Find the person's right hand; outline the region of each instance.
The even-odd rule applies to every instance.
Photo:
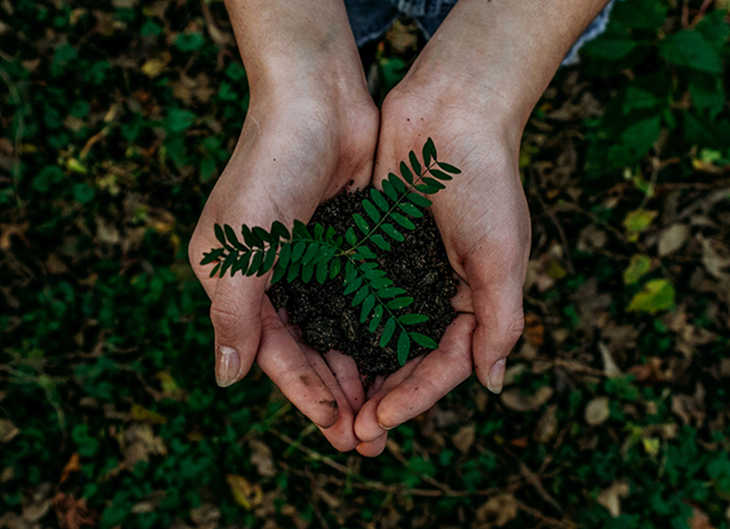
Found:
[[[356,187],[364,187],[370,178],[378,128],[378,111],[368,99],[354,100],[350,94],[346,106],[326,97],[321,100],[301,96],[294,90],[277,96],[266,94],[252,103],[238,145],[205,205],[189,247],[190,260],[196,274],[212,301],[211,316],[215,331],[216,377],[220,386],[229,386],[245,376],[254,360],[292,402],[317,425],[325,429],[325,434],[338,449],[349,450],[357,443],[352,432],[352,421],[356,411],[350,401],[363,403],[362,390],[353,361],[339,358],[339,353],[330,353],[331,367],[347,381],[339,384],[319,355],[301,347],[285,327],[265,294],[270,273],[260,278],[240,275],[209,278],[212,265],[199,266],[203,253],[220,245],[214,235],[214,224],[230,224],[237,232],[241,224],[269,228],[275,219],[291,227],[295,218],[307,222],[321,202],[333,196],[350,182]]]

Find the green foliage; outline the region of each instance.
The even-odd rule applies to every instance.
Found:
[[[284,279],[289,283],[298,278],[307,284],[314,279],[321,284],[334,279],[344,270],[344,296],[352,296],[351,307],[361,306],[360,324],[370,319],[368,330],[375,333],[382,324],[380,347],[387,347],[398,328],[397,355],[399,365],[404,365],[409,356],[412,340],[424,347],[434,349],[439,346],[434,340],[420,333],[408,331],[405,326],[427,321],[428,317],[417,314],[403,314],[399,316],[395,312],[409,307],[414,301],[378,268],[375,254],[366,243],[371,242],[382,251],[392,251],[392,244],[385,236],[397,243],[404,240],[402,230],[414,230],[415,226],[405,215],[418,218],[423,215],[422,209],[433,203],[421,194],[434,194],[445,187],[441,182],[450,180],[462,171],[447,163],[438,161],[436,147],[429,137],[421,150],[423,165],[414,151],[409,152],[409,163],[400,162],[400,176],[390,173],[383,183],[383,192],[373,188],[370,192],[371,199],[361,200],[365,216],[353,214],[353,222],[362,235],[359,239],[351,226],[343,236],[337,236],[333,228],[316,224],[311,234],[303,222],[295,220],[291,233],[280,221],[274,221],[268,231],[261,227],[241,226],[241,239],[230,225],[214,225],[215,238],[223,245],[204,254],[201,265],[213,264],[209,277],[240,274],[260,277],[273,269],[272,284]]]

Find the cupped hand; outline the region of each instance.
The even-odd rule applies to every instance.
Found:
[[[265,294],[271,273],[258,278],[240,275],[209,278],[211,266],[199,265],[204,253],[220,245],[214,237],[214,224],[230,224],[237,232],[242,224],[269,228],[275,219],[291,227],[295,218],[307,222],[319,204],[347,186],[364,187],[370,179],[378,129],[378,112],[366,93],[340,101],[329,92],[317,97],[281,94],[286,90],[278,89],[269,93],[261,92],[251,106],[235,151],[207,201],[189,246],[189,258],[195,272],[212,301],[211,318],[215,332],[215,372],[219,386],[230,386],[245,376],[255,361],[292,402],[319,427],[337,450],[349,450],[359,443],[353,432],[354,417],[363,401],[363,391],[353,360],[333,351],[323,358],[301,345],[276,312]]]
[[[411,149],[419,155],[428,137],[432,137],[438,151],[438,159],[457,167],[463,171],[446,184],[446,188],[429,197],[433,202],[432,211],[445,245],[449,260],[459,281],[459,292],[452,302],[459,314],[441,338],[439,349],[413,360],[387,378],[361,409],[355,423],[356,436],[366,443],[358,447],[360,454],[374,456],[376,440],[383,439],[388,430],[424,412],[475,371],[479,380],[494,393],[501,392],[507,356],[523,331],[522,289],[530,250],[530,218],[518,170],[518,156],[522,125],[520,120],[499,119],[499,100],[490,105],[482,99],[472,101],[464,95],[455,97],[431,92],[409,82],[407,78],[384,100],[374,182],[377,188],[390,171],[397,172],[400,160],[407,160]]]

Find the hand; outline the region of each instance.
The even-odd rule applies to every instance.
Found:
[[[336,448],[349,451],[358,443],[353,434],[354,416],[363,401],[363,391],[353,359],[332,352],[325,357],[329,365],[316,353],[300,346],[292,333],[288,332],[265,294],[270,273],[260,278],[244,276],[209,278],[210,266],[199,266],[203,253],[219,245],[214,236],[213,224],[228,224],[237,229],[243,223],[268,227],[275,219],[291,226],[294,219],[308,220],[321,202],[333,196],[353,180],[353,187],[364,187],[370,179],[378,128],[378,112],[364,90],[359,100],[350,93],[343,104],[329,90],[327,99],[311,97],[297,87],[288,93],[259,92],[264,94],[252,103],[237,147],[205,205],[189,246],[190,260],[196,274],[212,301],[211,316],[215,331],[216,377],[221,386],[229,386],[245,376],[254,360],[292,402],[320,428]]]
[[[530,250],[530,218],[518,171],[518,157],[522,120],[498,120],[500,104],[473,104],[460,92],[452,100],[412,85],[407,77],[385,100],[382,110],[382,122],[374,181],[377,186],[412,150],[419,153],[428,136],[432,137],[438,150],[438,158],[460,168],[463,172],[446,184],[446,189],[430,197],[433,202],[432,211],[442,236],[450,262],[460,282],[458,295],[452,301],[459,315],[447,329],[437,350],[412,361],[385,380],[380,388],[364,405],[355,422],[356,436],[369,444],[358,446],[362,455],[378,455],[373,448],[383,444],[386,431],[424,412],[476,370],[479,380],[493,392],[501,392],[507,356],[523,331],[522,289]]]

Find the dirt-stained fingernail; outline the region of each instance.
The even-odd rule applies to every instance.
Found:
[[[221,387],[225,388],[236,382],[240,368],[240,358],[236,350],[230,347],[224,346],[219,346],[216,355],[216,364],[215,371],[217,384]]]
[[[506,358],[498,360],[492,367],[487,382],[487,389],[495,394],[500,394],[503,388],[506,365]]]

